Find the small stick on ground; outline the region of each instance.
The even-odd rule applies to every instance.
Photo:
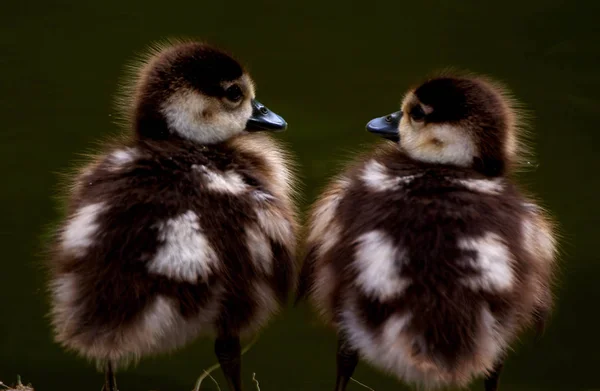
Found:
[[[350,380],[369,390],[371,391],[375,391],[374,389],[366,385],[351,377]]]
[[[259,383],[255,376],[256,376],[256,373],[253,373],[252,380],[256,385],[257,391],[261,391],[259,385]]]
[[[13,387],[9,386],[1,381],[0,382],[0,387],[2,387],[1,390],[6,391],[34,391],[30,384],[26,386],[22,384],[22,382],[20,376],[17,376],[17,382],[15,386]]]

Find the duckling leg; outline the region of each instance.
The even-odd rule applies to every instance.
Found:
[[[497,391],[499,388],[499,381],[500,375],[505,361],[500,361],[496,365],[491,373],[487,375],[484,381],[485,391]]]
[[[343,334],[338,335],[337,364],[337,374],[335,391],[345,391],[348,383],[358,363],[358,356],[356,351],[349,344]]]
[[[105,374],[105,383],[103,389],[103,391],[118,391],[117,387],[116,378],[113,369],[111,361],[108,361],[106,365]]]
[[[220,336],[216,339],[215,346],[215,353],[217,357],[230,389],[233,391],[241,391],[241,346],[239,336]]]

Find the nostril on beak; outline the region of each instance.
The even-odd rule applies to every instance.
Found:
[[[393,119],[391,115],[389,115],[385,117],[385,121],[389,123],[391,123]]]
[[[260,111],[263,115],[269,114],[268,113],[268,109],[264,106],[263,106],[259,109]]]

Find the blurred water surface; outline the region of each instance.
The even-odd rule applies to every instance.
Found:
[[[560,221],[563,235],[562,271],[557,309],[544,339],[536,346],[528,335],[509,357],[503,380],[503,390],[589,390],[599,388],[600,262],[598,252],[600,179],[598,172],[600,92],[600,30],[597,23],[600,2],[547,0],[490,2],[429,0],[416,2],[386,1],[212,1],[11,1],[5,2],[0,17],[0,114],[1,120],[0,169],[3,186],[0,192],[0,380],[12,382],[18,374],[44,391],[99,389],[103,380],[91,365],[54,345],[45,316],[48,310],[40,255],[42,233],[58,216],[52,200],[58,173],[68,168],[81,152],[94,147],[94,141],[118,130],[112,101],[125,63],[152,41],[169,36],[196,36],[226,48],[246,64],[258,85],[258,98],[289,121],[289,131],[279,136],[290,144],[299,161],[304,185],[304,209],[350,152],[366,148],[376,140],[362,129],[368,119],[396,110],[404,90],[435,69],[452,66],[490,75],[506,82],[532,112],[537,167],[519,178],[542,198]],[[244,360],[244,376],[247,388],[252,387],[251,374],[256,371],[262,390],[329,390],[333,388],[335,337],[318,323],[305,306],[286,310],[264,333]],[[176,354],[149,359],[119,376],[121,390],[189,391],[199,373],[214,362],[211,341],[200,340]],[[409,389],[362,363],[354,376],[378,391]],[[471,389],[482,390],[481,383],[474,383]],[[205,389],[216,389],[208,381]],[[225,385],[219,372],[216,378]]]

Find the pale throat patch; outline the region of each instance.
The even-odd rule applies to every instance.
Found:
[[[413,128],[415,125],[407,118],[403,118],[399,126],[400,140],[400,146],[407,154],[416,160],[430,163],[451,164],[464,167],[471,165],[478,152],[475,144],[472,139],[465,130],[455,126],[446,124],[432,124],[426,125],[418,129]]]
[[[204,144],[210,144],[222,142],[238,134],[243,133],[247,122],[251,115],[252,109],[249,100],[244,101],[235,109],[227,110],[223,107],[222,102],[217,98],[206,96],[192,90],[185,90],[174,93],[163,105],[161,111],[165,117],[170,130],[187,139]]]

